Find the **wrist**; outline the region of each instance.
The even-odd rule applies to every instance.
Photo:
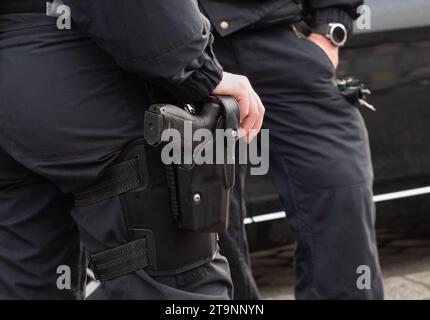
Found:
[[[323,36],[319,34],[313,33],[311,33],[308,38],[311,41],[320,47],[326,54],[330,60],[334,68],[336,69],[338,65],[339,61],[339,47],[332,44],[330,40]]]
[[[319,45],[325,49],[334,52],[339,52],[339,47],[334,45],[329,39],[324,36],[320,34],[315,33],[311,33],[308,38],[310,40],[311,40]]]

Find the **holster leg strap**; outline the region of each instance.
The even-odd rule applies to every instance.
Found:
[[[126,233],[121,240],[126,239],[129,243],[101,252],[95,253],[91,252],[89,259],[96,278],[103,281],[111,279],[143,269],[149,274],[154,276],[159,275],[167,276],[179,274],[198,267],[211,261],[217,249],[215,234],[208,232],[195,232],[178,228],[178,224],[172,217],[172,212],[169,199],[169,189],[164,164],[160,161],[161,155],[161,147],[153,148],[146,145],[143,139],[139,139],[127,146],[117,160],[116,164],[106,170],[96,183],[75,194],[75,206],[91,206],[91,210],[96,210],[98,202],[104,201],[116,197],[120,202],[121,208],[116,208],[123,218]],[[103,220],[103,209],[98,213]],[[205,208],[210,208],[209,203]]]
[[[129,273],[135,272],[145,268],[148,266],[149,262],[147,251],[146,240],[145,238],[130,242],[121,246],[94,254],[90,254],[89,257],[90,266],[97,280],[103,281],[113,279]]]
[[[102,178],[95,184],[75,194],[75,205],[80,206],[84,206],[115,197],[124,193],[130,191],[147,182],[147,175],[143,169],[139,167],[139,159],[133,158],[115,165],[107,169]]]

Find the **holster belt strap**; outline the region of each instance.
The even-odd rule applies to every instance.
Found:
[[[108,169],[97,183],[75,194],[75,205],[79,206],[88,205],[114,197],[134,189],[146,182],[147,177],[141,175],[142,170],[139,170],[139,163],[137,158],[122,162]]]
[[[90,266],[97,280],[103,281],[119,277],[126,274],[135,272],[148,266],[149,262],[147,253],[146,238],[140,239],[118,247],[94,254],[90,254],[89,257]]]
[[[0,14],[23,13],[45,13],[47,5],[48,0],[0,0]]]

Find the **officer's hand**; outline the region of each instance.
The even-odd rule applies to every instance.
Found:
[[[239,136],[245,136],[248,143],[256,136],[261,129],[262,124],[265,111],[265,109],[259,97],[253,89],[248,79],[244,76],[232,74],[224,72],[223,78],[219,85],[214,89],[213,94],[226,95],[231,95],[238,101],[240,109],[240,120],[241,132],[239,132]]]
[[[318,45],[326,53],[335,69],[338,67],[339,59],[339,48],[333,45],[330,40],[325,37],[322,35],[314,33],[311,33],[308,38],[311,41]]]

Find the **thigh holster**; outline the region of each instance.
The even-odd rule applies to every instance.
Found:
[[[226,168],[216,165],[202,165],[181,170],[181,166],[167,166],[161,162],[161,152],[163,145],[152,140],[149,144],[146,137],[132,143],[123,151],[116,164],[108,169],[97,183],[75,195],[75,205],[80,206],[89,205],[93,203],[115,197],[120,199],[127,230],[128,243],[118,247],[89,255],[90,266],[98,280],[107,280],[142,269],[153,275],[175,275],[195,268],[212,260],[217,250],[217,232],[223,231],[227,225],[228,209],[234,180],[234,165],[230,165]],[[221,118],[225,124],[226,117],[232,117],[221,110],[219,114],[213,113],[217,124]],[[238,111],[233,108],[235,121],[232,127],[238,128]],[[192,195],[198,192],[204,201],[196,203]],[[147,118],[154,120],[151,115]],[[150,129],[154,129],[153,122]],[[207,213],[207,219],[203,216]]]

